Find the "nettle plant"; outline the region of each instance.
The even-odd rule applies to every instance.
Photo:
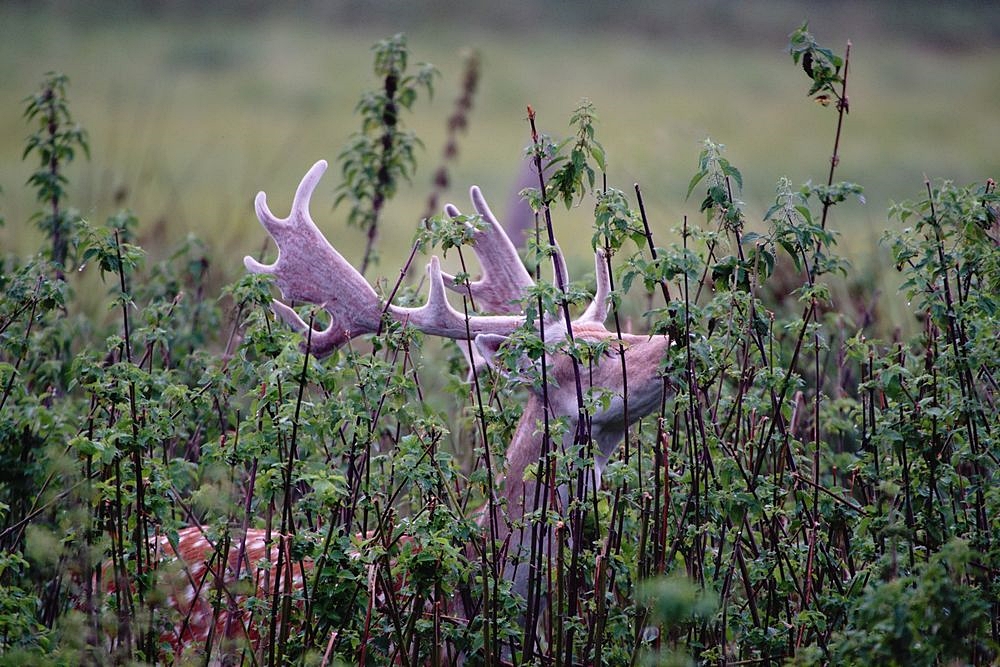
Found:
[[[48,245],[38,257],[3,259],[0,335],[0,663],[198,662],[236,664],[669,664],[739,662],[822,664],[990,664],[998,658],[1000,586],[997,393],[1000,231],[996,185],[962,188],[946,182],[889,211],[902,230],[885,235],[919,331],[882,342],[873,335],[892,328],[866,310],[855,323],[837,296],[848,264],[836,253],[835,221],[860,186],[835,180],[846,114],[848,59],[820,46],[803,25],[790,36],[790,52],[810,80],[808,95],[837,111],[837,126],[827,183],[797,186],[782,178],[759,232],[749,231],[741,199],[742,175],[717,142],[706,141],[687,191],[696,208],[665,242],[654,237],[639,188],[616,190],[592,104],[580,103],[564,141],[546,137],[529,107],[529,153],[539,182],[524,194],[536,212],[536,228],[519,254],[476,189],[468,216],[454,207],[420,220],[411,252],[394,285],[375,288],[312,227],[306,204],[323,168],[318,164],[303,180],[289,219],[273,216],[259,197],[257,214],[281,247],[275,265],[248,258],[249,273],[214,298],[203,289],[210,263],[201,245],[190,239],[165,261],[148,268],[136,241],[138,222],[125,211],[99,227],[66,212],[67,164],[87,136],[69,118],[65,78],[53,75],[28,103],[28,117],[44,119],[26,150],[42,167],[29,183],[38,193]],[[339,198],[370,242],[360,264],[372,263],[384,201],[416,173],[419,141],[403,127],[403,115],[430,86],[430,68],[410,75],[405,41],[395,36],[374,49],[379,88],[361,99],[362,128],[341,155]],[[560,205],[594,207],[594,282],[571,283],[553,231]],[[471,107],[478,69],[470,57],[430,200],[436,201]],[[77,312],[78,276],[96,272],[104,278],[115,322],[105,329]],[[405,277],[419,252],[449,254],[460,269],[448,276],[432,258],[427,297]],[[645,331],[624,331],[622,312],[647,311]],[[274,282],[293,303],[272,305]]]

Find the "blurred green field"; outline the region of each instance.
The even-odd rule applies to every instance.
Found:
[[[846,121],[838,179],[863,183],[867,202],[840,206],[831,225],[844,233],[843,247],[861,270],[871,267],[890,201],[919,196],[925,175],[965,183],[1000,177],[1000,11],[991,4],[967,3],[941,8],[931,4],[888,3],[876,11],[859,2],[832,8],[796,2],[598,5],[582,15],[568,2],[539,7],[516,4],[508,11],[476,2],[465,5],[429,3],[426,11],[393,3],[312,5],[302,14],[241,15],[148,3],[148,11],[111,14],[54,4],[0,4],[0,217],[0,245],[5,253],[30,253],[41,239],[28,220],[37,207],[23,185],[34,166],[20,160],[28,129],[22,116],[24,97],[35,90],[48,69],[69,74],[71,110],[90,135],[92,160],[71,166],[71,203],[97,223],[123,205],[140,216],[143,247],[154,257],[163,256],[178,239],[193,231],[213,248],[215,280],[228,280],[242,272],[241,255],[257,252],[266,237],[251,212],[254,193],[264,188],[274,211],[286,211],[298,179],[317,158],[335,159],[359,120],[352,110],[361,92],[373,86],[370,45],[397,31],[407,32],[413,60],[433,62],[441,72],[432,101],[421,100],[407,121],[426,143],[418,178],[386,209],[380,275],[393,275],[411,240],[443,139],[445,120],[458,89],[464,49],[476,48],[482,55],[480,87],[448,198],[465,206],[467,184],[479,183],[500,213],[507,208],[528,136],[524,105],[534,106],[543,132],[564,137],[571,112],[583,96],[593,100],[600,115],[599,136],[610,158],[609,184],[626,190],[639,181],[661,244],[684,213],[696,215],[697,202],[683,200],[704,137],[722,142],[746,179],[743,197],[753,220],[771,203],[776,179],[825,181],[837,114],[806,99],[807,79],[785,53],[786,35],[806,18],[819,41],[841,53],[848,38],[853,41],[849,77],[850,115]],[[333,168],[316,194],[313,216],[347,256],[358,256],[363,235],[342,225],[347,213],[331,209],[338,172]],[[570,255],[583,256],[590,233],[573,233],[574,226],[589,224],[588,205],[556,216],[557,232]]]

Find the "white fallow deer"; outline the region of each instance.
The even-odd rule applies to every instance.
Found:
[[[533,282],[515,248],[476,187],[471,188],[471,200],[484,225],[476,232],[472,246],[481,266],[482,278],[467,285],[442,272],[436,256],[428,264],[429,295],[424,306],[411,308],[384,303],[364,277],[347,262],[318,229],[309,213],[309,200],[328,164],[320,160],[307,172],[296,191],[288,218],[281,219],[270,212],[263,191],[255,199],[256,216],[279,247],[278,259],[268,266],[246,256],[244,263],[248,271],[272,275],[285,301],[318,305],[329,314],[329,326],[315,331],[287,304],[275,300],[272,310],[293,328],[308,335],[310,354],[324,357],[354,337],[379,331],[384,313],[427,334],[456,340],[472,350],[473,364],[498,368],[497,355],[511,334],[526,322],[520,306]],[[595,263],[597,286],[594,300],[578,319],[546,318],[539,331],[548,344],[571,338],[576,342],[607,343],[606,351],[585,365],[565,352],[546,359],[547,388],[532,390],[505,456],[506,466],[492,506],[502,508],[493,536],[505,554],[504,577],[513,582],[514,590],[524,597],[528,587],[528,566],[523,563],[530,550],[531,530],[523,528],[522,518],[538,510],[542,494],[536,493],[534,481],[525,480],[530,467],[541,462],[545,437],[543,420],[568,419],[564,446],[572,445],[582,412],[578,388],[610,393],[610,399],[586,417],[594,455],[592,483],[599,484],[601,472],[631,424],[660,407],[665,387],[659,367],[670,343],[668,337],[612,333],[603,324],[608,312],[609,278],[606,258],[598,251]],[[191,576],[184,607],[192,608],[195,591],[219,585],[200,581],[206,576],[222,574],[223,586],[232,575],[234,567],[223,573],[200,565],[215,552],[199,530],[186,529],[177,550]],[[188,619],[182,643],[193,646],[208,639],[210,629],[223,636],[223,627],[254,640],[249,615],[240,610],[234,623],[231,609]],[[249,563],[276,558],[277,547],[264,545],[263,530],[250,529],[246,535],[246,559]],[[467,295],[481,314],[461,315],[446,299],[446,288]],[[553,260],[564,281],[566,268],[557,252]],[[301,588],[303,571],[296,571],[291,586]],[[487,530],[489,512],[483,511],[478,522]],[[449,204],[445,212],[454,218],[460,211]],[[269,589],[259,588],[258,595],[271,594]],[[566,489],[556,494],[566,501]]]

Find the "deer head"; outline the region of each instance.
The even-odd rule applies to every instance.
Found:
[[[306,173],[297,189],[288,218],[277,218],[268,208],[264,191],[257,194],[255,207],[259,220],[278,245],[278,259],[272,264],[263,264],[248,256],[243,259],[248,271],[273,275],[285,301],[310,303],[322,307],[331,317],[326,329],[310,331],[310,352],[322,358],[354,337],[379,331],[384,313],[429,335],[474,342],[473,350],[484,363],[500,370],[495,358],[509,336],[526,322],[519,305],[533,281],[504,230],[491,211],[477,186],[470,189],[471,202],[485,225],[476,233],[472,247],[482,268],[481,278],[465,286],[441,270],[439,258],[432,256],[427,268],[429,291],[426,303],[418,309],[383,303],[366,279],[333,247],[311,219],[309,200],[328,164],[321,159]],[[595,253],[596,292],[593,301],[581,316],[566,325],[560,319],[547,316],[540,325],[547,343],[563,339],[610,343],[609,352],[590,365],[581,376],[583,386],[612,393],[610,407],[590,416],[592,437],[599,445],[598,470],[624,435],[626,426],[655,409],[664,389],[657,369],[669,344],[667,337],[612,333],[603,325],[608,313],[607,298],[611,290],[607,261],[601,251]],[[580,369],[567,354],[549,360],[552,384],[544,407],[557,417],[574,417],[580,412],[575,377]],[[485,313],[464,317],[446,300],[446,289],[471,295],[473,303]],[[273,311],[296,330],[305,333],[310,326],[285,302],[273,301]],[[567,274],[561,255],[557,248],[553,258],[555,273]],[[453,217],[460,215],[458,208],[448,203],[444,212]],[[521,451],[518,441],[511,446],[511,455]]]

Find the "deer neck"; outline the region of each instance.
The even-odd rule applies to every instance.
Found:
[[[536,503],[536,493],[539,499],[546,489],[536,489],[535,475],[526,481],[525,474],[530,466],[539,462],[546,435],[542,422],[545,416],[541,399],[532,393],[527,402],[506,454],[506,467],[501,498],[505,501],[508,520],[500,522],[498,529],[501,537],[505,537],[509,530],[510,521],[521,521],[526,511],[532,511]]]

